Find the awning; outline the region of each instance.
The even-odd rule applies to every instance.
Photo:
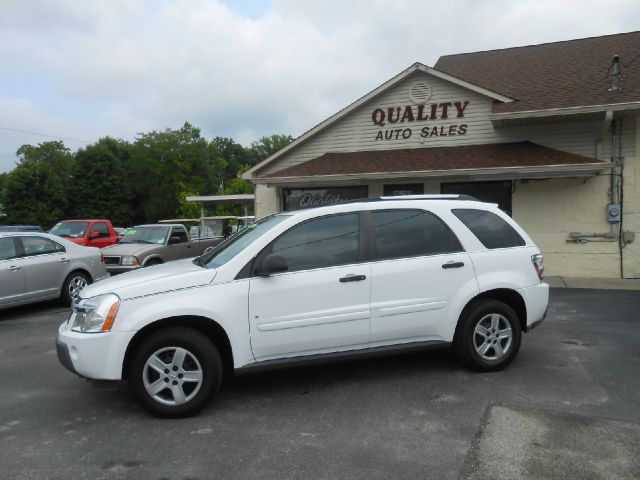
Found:
[[[510,143],[441,147],[372,151],[327,153],[311,160],[253,179],[256,183],[279,184],[355,183],[372,180],[431,178],[439,178],[496,179],[574,177],[592,176],[611,167],[612,163],[527,142]]]

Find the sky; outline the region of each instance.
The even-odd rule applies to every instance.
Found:
[[[73,152],[107,135],[131,141],[140,133],[181,127],[186,121],[200,128],[205,138],[229,137],[246,146],[268,134],[291,134],[295,138],[416,62],[433,66],[440,55],[496,49],[633,31],[640,29],[640,3],[636,0],[347,0],[55,0],[1,0],[0,27],[0,173],[12,170],[17,160],[15,152],[22,145],[61,139]]]

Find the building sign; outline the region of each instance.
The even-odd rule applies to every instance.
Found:
[[[465,135],[468,131],[468,124],[458,119],[464,119],[465,112],[470,103],[469,100],[461,100],[428,103],[431,97],[432,89],[425,82],[418,82],[409,88],[409,98],[416,103],[402,106],[396,106],[374,109],[371,114],[371,120],[374,125],[380,128],[375,137],[375,141],[396,140],[407,140],[418,135],[422,140],[435,137],[452,137]],[[429,122],[429,125],[413,125],[417,122]],[[443,125],[442,120],[448,121]]]
[[[368,186],[353,186],[351,187],[336,187],[318,188],[296,189],[284,189],[283,193],[284,199],[284,210],[288,211],[315,207],[335,204],[340,202],[368,197]]]

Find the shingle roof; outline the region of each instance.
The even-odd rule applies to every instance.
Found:
[[[436,69],[469,82],[518,100],[511,103],[494,103],[494,112],[498,113],[610,104],[640,101],[640,31],[621,34],[506,49],[442,56],[435,65]],[[610,70],[612,56],[618,54],[622,63],[622,90],[609,91],[612,83]]]
[[[477,145],[469,145],[453,147],[439,147],[375,151],[328,153],[300,164],[288,167],[267,175],[266,178],[299,177],[376,173],[417,172],[483,168],[570,165],[605,163],[597,159],[562,151],[525,141],[526,142]]]

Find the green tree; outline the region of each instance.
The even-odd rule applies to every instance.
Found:
[[[269,157],[286,146],[295,139],[289,135],[283,135],[273,134],[273,135],[260,138],[259,140],[252,143],[249,152],[249,157],[251,166],[255,165]]]
[[[15,169],[7,175],[4,192],[4,206],[7,224],[34,224],[49,228],[64,216],[64,207],[66,198],[63,181],[50,164],[43,162],[25,162],[17,165]]]
[[[215,183],[213,179],[211,164],[211,152],[207,141],[200,134],[200,130],[187,123],[178,130],[155,131],[145,134],[141,134],[131,148],[131,173],[134,180],[133,188],[137,206],[135,215],[138,220],[151,221],[175,217],[178,211],[180,193],[184,191],[209,191]]]
[[[75,199],[72,198],[74,182],[73,176],[75,168],[75,158],[61,140],[40,143],[36,146],[28,145],[23,145],[17,150],[18,162],[17,167],[22,166],[46,165],[50,168],[41,169],[40,171],[47,171],[51,175],[57,178],[62,187],[60,202],[54,206],[62,211],[61,217],[69,216],[72,212]]]
[[[128,169],[129,143],[108,137],[104,137],[94,144],[79,150],[76,155],[73,195],[77,200],[74,204],[73,215],[77,218],[108,218],[116,225],[130,225],[133,221],[133,198]]]

